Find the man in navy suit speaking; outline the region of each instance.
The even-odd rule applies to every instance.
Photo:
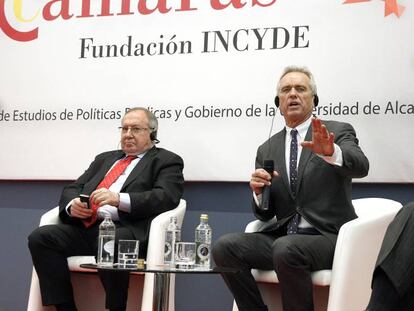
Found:
[[[262,311],[267,310],[251,272],[252,268],[276,271],[280,284],[283,307],[284,311],[313,311],[313,299],[311,275],[312,271],[331,268],[337,236],[340,228],[344,223],[357,217],[351,202],[351,179],[368,175],[369,162],[359,146],[355,131],[350,124],[333,121],[324,121],[311,117],[318,100],[315,82],[310,71],[303,67],[292,66],[286,68],[282,74],[277,87],[277,95],[275,102],[285,120],[285,127],[258,148],[256,159],[256,170],[251,174],[250,186],[253,192],[252,206],[255,217],[264,222],[258,232],[226,234],[218,240],[213,249],[213,254],[216,264],[220,266],[237,268],[241,273],[224,275],[224,279],[232,292],[240,311]]]

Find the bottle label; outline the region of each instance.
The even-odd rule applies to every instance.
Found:
[[[172,250],[172,248],[171,243],[167,242],[165,242],[164,255],[166,257],[170,255]]]
[[[205,244],[200,244],[197,249],[197,255],[201,260],[205,260],[209,258],[210,249],[209,245]]]
[[[112,256],[114,255],[114,251],[115,241],[113,240],[106,242],[103,247],[105,251],[106,252],[110,254]]]

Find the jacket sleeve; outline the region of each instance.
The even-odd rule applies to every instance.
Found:
[[[183,193],[184,178],[182,173],[184,165],[181,157],[171,152],[163,152],[163,156],[155,157],[151,162],[148,174],[146,180],[138,183],[137,188],[133,185],[121,192],[126,192],[130,195],[131,203],[131,207],[130,214],[119,210],[119,215],[125,220],[132,220],[153,217],[161,213],[174,208],[178,205]]]
[[[103,163],[105,158],[105,154],[99,154],[90,165],[86,171],[75,181],[65,186],[62,192],[59,203],[59,216],[62,222],[72,224],[81,224],[81,221],[79,219],[70,217],[67,213],[66,208],[70,201],[77,197],[82,193],[89,195],[94,189],[85,189],[85,185],[96,175]]]
[[[345,123],[339,123],[341,127],[338,131],[335,131],[335,143],[341,148],[343,159],[343,163],[342,167],[338,167],[339,172],[343,175],[352,178],[361,178],[367,176],[369,169],[369,162],[367,158],[359,146],[359,142],[354,129],[351,124]]]

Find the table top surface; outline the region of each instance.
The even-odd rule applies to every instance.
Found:
[[[196,274],[208,274],[231,273],[235,273],[239,271],[233,268],[221,267],[213,267],[209,269],[196,267],[192,268],[175,268],[168,265],[159,265],[149,266],[144,268],[130,267],[126,267],[118,264],[114,264],[110,266],[99,266],[94,263],[89,263],[85,264],[81,264],[80,267],[90,269],[97,269],[117,271],[144,272],[155,273],[173,273]]]

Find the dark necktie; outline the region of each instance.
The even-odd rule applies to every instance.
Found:
[[[290,152],[289,164],[290,180],[290,185],[291,191],[294,197],[296,197],[297,179],[297,164],[298,150],[297,135],[298,131],[296,129],[292,129],[290,133],[291,137]],[[300,219],[300,216],[297,212],[289,222],[287,228],[287,234],[293,234],[297,233]]]
[[[298,152],[297,135],[298,131],[296,129],[292,129],[290,133],[291,137],[290,152],[289,166],[290,172],[290,187],[292,192],[294,196],[296,196],[297,176],[297,162]]]
[[[104,188],[108,189],[119,177],[125,170],[132,160],[133,160],[137,157],[135,156],[127,156],[127,157],[120,160],[119,160],[116,164],[107,174],[97,187],[96,189]],[[85,227],[88,227],[95,223],[97,219],[97,211],[99,207],[99,206],[90,202],[91,207],[94,212],[92,216],[90,218],[83,220]]]

